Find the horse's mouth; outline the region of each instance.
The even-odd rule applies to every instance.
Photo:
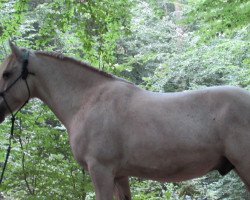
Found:
[[[0,113],[0,125],[5,119],[6,113],[5,115],[6,110],[4,109],[0,109],[1,110]]]
[[[5,116],[1,114],[0,115],[0,124],[5,120]]]
[[[7,112],[5,105],[0,104],[0,124],[5,120],[6,114],[6,110]]]

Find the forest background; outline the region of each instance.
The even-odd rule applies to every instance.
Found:
[[[90,63],[97,68],[124,78],[148,90],[163,92],[169,92],[189,90],[219,85],[234,85],[250,90],[250,1],[246,0],[120,0],[113,1],[103,0],[0,0],[0,58],[1,62],[9,53],[8,40],[11,39],[21,46],[36,50],[57,51]],[[41,102],[33,99],[21,112],[16,123],[14,144],[5,175],[5,179],[0,191],[0,198],[11,199],[76,199],[91,200],[95,198],[89,175],[81,169],[72,156],[68,140],[68,136],[65,129],[50,110]],[[216,171],[206,176],[194,180],[178,183],[161,183],[131,178],[132,195],[134,200],[145,200],[206,199],[210,200],[225,199],[229,200],[250,199],[243,184],[234,172],[222,178]],[[10,121],[8,118],[0,127],[0,166],[3,164],[9,136]]]

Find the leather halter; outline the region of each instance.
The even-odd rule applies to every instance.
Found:
[[[28,68],[29,60],[29,51],[26,51],[23,56],[22,72],[21,73],[17,78],[17,79],[10,84],[4,91],[0,92],[0,95],[3,99],[6,105],[12,116],[12,117],[16,115],[22,108],[23,107],[26,105],[30,98],[30,90],[29,86],[27,82],[27,78],[29,74],[35,75],[34,74],[29,72],[27,66]],[[14,114],[7,101],[5,97],[6,92],[7,92],[16,84],[19,79],[20,79],[24,80],[27,87],[28,94],[28,98],[27,99],[17,112]]]

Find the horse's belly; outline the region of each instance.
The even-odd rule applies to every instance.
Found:
[[[125,173],[130,176],[134,176],[156,180],[164,181],[170,182],[181,181],[201,176],[207,173],[215,168],[219,161],[221,157],[218,150],[218,144],[214,143],[206,144],[202,143],[194,145],[185,143],[180,140],[174,144],[169,143],[163,139],[156,144],[154,144],[154,140],[152,138],[151,142],[146,142],[145,139],[143,143],[137,143],[134,147],[130,146],[130,149],[125,156],[125,159],[122,165]]]
[[[189,108],[184,108],[180,111],[169,108],[169,109],[152,105],[137,112],[129,118],[129,123],[123,127],[125,137],[124,137],[123,141],[126,147],[124,151],[125,157],[124,168],[128,175],[147,178],[156,180],[169,181],[181,181],[197,177],[205,174],[215,168],[220,158],[220,154],[222,146],[218,135],[219,133],[216,122],[213,117],[217,115],[214,113],[207,115],[204,108],[193,110]]]
[[[151,164],[153,163],[148,163],[148,165],[143,166],[138,163],[131,164],[130,166],[125,167],[123,171],[123,175],[133,176],[143,178],[159,181],[164,182],[177,182],[187,180],[201,176],[206,174],[213,169],[216,165],[218,161],[218,159],[214,159],[209,161],[207,159],[206,161],[202,159],[196,161],[192,160],[185,160],[185,157],[184,160],[180,160],[177,162],[173,162],[171,163],[158,165],[156,160],[154,165]]]

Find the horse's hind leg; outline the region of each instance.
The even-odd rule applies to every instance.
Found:
[[[242,163],[238,164],[238,167],[237,165],[235,170],[238,174],[242,180],[245,184],[249,192],[250,192],[250,172],[249,174],[250,168],[250,162],[244,162],[244,160],[242,160]]]
[[[118,200],[131,200],[131,194],[130,190],[129,181],[128,177],[121,177],[119,178],[115,178],[115,187],[114,191],[115,199]]]
[[[248,190],[250,191],[250,158],[249,154],[250,148],[250,134],[247,133],[242,131],[242,132],[246,134],[239,133],[235,134],[236,136],[229,139],[226,144],[226,156],[227,158],[232,164],[235,168],[235,170],[245,184]]]

